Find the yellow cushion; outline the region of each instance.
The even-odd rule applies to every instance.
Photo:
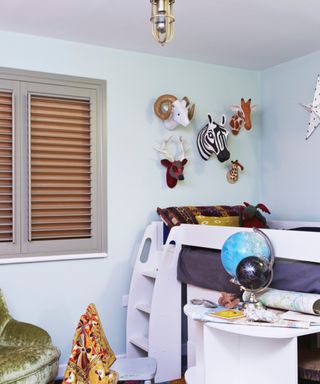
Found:
[[[226,226],[230,226],[239,227],[239,216],[225,216],[219,217],[209,216],[197,215],[196,218],[198,224],[205,225]]]

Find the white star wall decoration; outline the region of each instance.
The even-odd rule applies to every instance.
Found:
[[[299,104],[303,107],[309,112],[310,112],[310,116],[309,123],[306,135],[307,140],[320,124],[320,75],[318,75],[317,80],[314,96],[313,102],[308,104]]]

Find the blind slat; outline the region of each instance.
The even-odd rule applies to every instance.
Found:
[[[45,161],[48,160],[56,160],[61,163],[61,160],[65,162],[69,160],[75,161],[90,160],[90,157],[76,154],[77,155],[73,154],[72,155],[65,153],[61,154],[55,153],[32,153],[32,160],[36,159]],[[63,154],[63,159],[62,157]]]
[[[86,134],[90,133],[90,124],[86,123],[82,124],[74,124],[69,121],[67,124],[57,124],[49,121],[45,122],[41,121],[32,121],[34,132],[39,132],[37,131],[42,130],[43,132],[47,131],[54,132],[61,132],[78,133],[82,133]],[[0,128],[1,126],[1,120],[0,122]]]
[[[84,188],[83,190],[79,190],[75,191],[73,189],[59,190],[55,192],[53,196],[57,196],[58,195],[63,194],[67,196],[72,195],[74,196],[79,195],[91,195],[90,190]],[[43,196],[50,195],[52,196],[52,190],[50,189],[40,189],[32,188],[31,191],[34,196],[41,195]]]
[[[66,174],[74,175],[75,174],[79,174],[86,175],[91,174],[91,173],[90,169],[84,169],[80,168],[76,169],[72,168],[68,168],[58,169],[54,167],[42,167],[36,166],[33,171],[35,175],[36,174],[39,173],[41,174],[46,172],[48,175],[59,174],[61,175]],[[0,167],[1,169],[1,164]]]
[[[89,131],[88,132],[84,132],[80,131],[78,132],[62,130],[61,131],[57,130],[52,130],[46,129],[48,130],[39,129],[41,130],[34,129],[32,135],[34,138],[38,137],[52,139],[65,139],[63,140],[70,139],[78,139],[83,140],[83,139],[87,140],[90,138]]]
[[[90,168],[90,166],[86,160],[82,161],[83,160],[71,160],[51,159],[40,159],[37,157],[33,156],[33,160],[32,158],[34,168],[36,168],[39,166],[53,167],[60,168],[70,167],[74,168],[72,169],[81,167]]]
[[[49,217],[51,216],[45,217],[46,216],[40,217],[34,217],[33,219],[33,223],[36,224],[43,224],[62,223],[90,223],[90,216],[88,215],[86,216],[73,217],[71,218],[68,216],[62,218],[60,217]]]
[[[78,234],[72,233],[70,235],[66,234],[65,235],[61,234],[57,235],[59,234],[54,235],[53,233],[50,237],[47,233],[42,236],[37,235],[33,235],[32,237],[32,240],[49,240],[76,239],[87,239],[91,237],[90,233],[86,235],[82,234]]]

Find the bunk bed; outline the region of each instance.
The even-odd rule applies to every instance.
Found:
[[[216,300],[218,292],[207,288],[186,284],[186,297],[182,299],[182,284],[177,278],[177,269],[181,252],[185,246],[197,247],[207,249],[220,250],[228,237],[237,231],[253,231],[249,228],[183,224],[172,227],[167,237],[165,244],[163,244],[163,223],[159,221],[151,223],[146,229],[138,253],[132,277],[128,304],[127,327],[127,353],[128,357],[149,356],[156,358],[158,362],[157,383],[170,380],[181,378],[181,356],[184,351],[182,332],[182,324],[186,317],[182,313],[184,304],[194,298]],[[316,230],[320,228],[320,223],[308,222],[278,222],[268,221],[270,229],[262,229],[272,242],[276,259],[289,260],[293,263],[300,261],[310,263],[320,263],[320,237]],[[191,368],[197,366],[196,357],[199,332],[194,321],[188,321],[188,338],[187,347],[189,383],[209,383],[199,378],[203,373],[199,374],[199,370]],[[193,375],[199,375],[195,379],[189,378]],[[292,232],[290,228],[301,228]],[[305,231],[308,227],[314,231]]]

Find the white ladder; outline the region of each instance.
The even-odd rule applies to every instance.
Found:
[[[156,383],[177,379],[181,377],[181,283],[176,279],[177,267],[177,256],[174,245],[167,244],[163,247],[163,222],[152,222],[145,230],[139,249],[131,281],[128,303],[127,324],[127,357],[154,357],[157,361]]]

